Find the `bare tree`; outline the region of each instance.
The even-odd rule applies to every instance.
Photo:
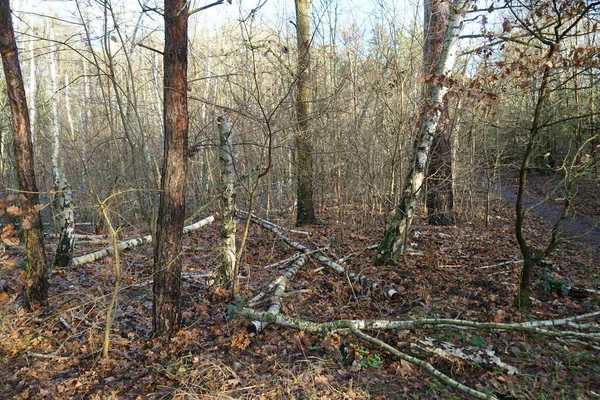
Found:
[[[452,70],[456,57],[456,45],[463,25],[465,13],[471,5],[471,0],[452,0],[450,7],[450,16],[448,26],[446,30],[435,75],[430,78],[431,88],[423,112],[413,160],[407,172],[403,194],[394,216],[386,229],[382,240],[377,249],[374,261],[375,265],[395,264],[404,252],[404,246],[413,217],[422,195],[426,168],[432,144],[442,111],[444,96],[448,91],[448,87],[443,78]]]
[[[229,289],[237,287],[237,272],[235,235],[236,231],[235,212],[235,204],[236,194],[234,184],[233,146],[231,120],[229,116],[225,115],[218,118],[217,123],[219,133],[220,143],[221,185],[221,210],[222,220],[221,235],[222,257],[219,270],[219,282],[223,288]]]
[[[55,193],[54,200],[55,212],[59,234],[55,255],[52,262],[52,268],[63,268],[68,266],[72,260],[75,238],[74,240],[75,221],[73,207],[73,199],[70,186],[67,181],[61,164],[60,151],[61,147],[60,142],[60,131],[58,105],[59,98],[58,91],[59,86],[57,68],[57,49],[55,43],[54,36],[52,31],[51,36],[52,44],[50,53],[51,59],[50,65],[53,97],[52,95],[52,135],[53,139],[52,146],[52,171]]]
[[[22,220],[27,258],[26,263],[27,279],[26,294],[29,308],[46,307],[48,298],[47,263],[44,247],[43,231],[38,207],[39,199],[35,173],[29,115],[26,98],[23,79],[18,57],[18,51],[13,28],[9,0],[0,0],[0,50],[10,103],[14,134],[14,150],[19,188],[22,193]]]
[[[156,336],[170,337],[178,330],[181,320],[181,281],[182,249],[181,245],[185,214],[185,197],[187,162],[188,129],[189,119],[187,104],[188,6],[186,0],[165,0],[164,18],[165,22],[164,72],[164,154],[159,209],[156,232],[156,244],[154,254],[154,268],[153,329]]]
[[[573,200],[576,194],[575,183],[576,174],[575,163],[565,158],[562,168],[564,175],[564,201],[560,216],[554,221],[549,240],[545,247],[539,248],[532,244],[524,230],[526,215],[525,197],[528,179],[536,150],[536,143],[552,123],[552,117],[545,121],[553,79],[556,80],[557,60],[565,56],[561,55],[565,40],[570,37],[578,38],[575,30],[579,22],[596,11],[600,5],[600,1],[575,3],[567,0],[547,2],[547,9],[552,11],[540,16],[536,10],[537,4],[522,2],[515,4],[509,0],[507,5],[514,18],[515,22],[539,43],[539,47],[546,51],[541,58],[539,85],[532,84],[533,102],[533,113],[526,136],[526,144],[519,171],[519,184],[516,195],[515,212],[515,234],[523,259],[523,264],[516,302],[517,307],[522,310],[528,308],[531,289],[531,282],[535,266],[556,249],[562,240],[564,224],[570,212]],[[574,160],[581,156],[584,146],[576,145]],[[596,48],[592,54],[597,54]]]
[[[311,0],[296,0],[296,25],[298,52],[297,73],[296,122],[297,120],[296,137],[297,165],[297,225],[308,225],[316,222],[313,195],[313,165],[311,135],[309,129],[310,108],[309,89],[310,59],[310,44],[311,40],[310,25],[310,16]]]
[[[427,188],[426,201],[429,223],[433,225],[454,225],[456,221],[454,213],[453,182],[451,136],[447,97],[442,100],[440,117],[432,143],[430,160],[427,169]],[[424,71],[426,76],[434,73],[439,60],[450,11],[450,0],[425,0],[424,5],[425,26],[424,57]],[[430,89],[430,84],[425,87]]]

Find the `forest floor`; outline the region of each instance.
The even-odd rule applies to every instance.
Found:
[[[219,222],[185,236],[183,296],[183,327],[169,343],[151,337],[152,280],[152,247],[144,246],[122,253],[124,276],[111,334],[109,358],[97,358],[102,341],[106,312],[114,281],[111,258],[69,269],[50,272],[50,310],[42,314],[25,312],[17,307],[22,271],[1,270],[0,318],[0,398],[97,399],[185,399],[431,399],[468,398],[414,366],[343,333],[319,334],[273,326],[256,335],[246,333],[247,321],[227,317],[237,305],[228,303],[226,294],[211,287],[211,276],[218,262]],[[447,318],[488,322],[516,322],[567,317],[600,310],[600,296],[571,296],[568,287],[600,290],[600,275],[597,242],[586,236],[562,245],[536,272],[529,315],[518,313],[513,304],[520,264],[504,262],[520,258],[513,231],[513,206],[511,200],[498,197],[493,203],[489,227],[484,224],[482,207],[475,207],[473,216],[460,215],[456,227],[432,227],[417,219],[408,242],[413,254],[396,267],[373,267],[373,250],[366,250],[381,238],[385,216],[354,208],[329,208],[319,213],[323,224],[302,229],[310,235],[288,233],[293,239],[336,259],[350,253],[357,253],[343,264],[350,270],[378,279],[383,287],[396,289],[400,293],[389,300],[362,290],[347,279],[334,274],[313,260],[299,270],[283,301],[283,314],[320,322],[344,318],[409,320],[426,318]],[[597,345],[564,341],[523,332],[438,329],[376,331],[376,336],[410,354],[410,344],[427,337],[466,348],[492,349],[502,361],[517,368],[520,373],[511,376],[504,370],[434,355],[415,353],[458,381],[501,398],[552,399],[600,399],[600,351]],[[287,269],[286,265],[265,268],[297,253],[261,227],[251,224],[247,247],[241,262],[241,290],[247,298],[253,297]],[[536,211],[527,222],[526,233],[532,242],[541,245],[549,238],[551,215]],[[590,183],[589,197],[577,209],[576,220],[583,224],[598,220],[600,193],[597,183]],[[541,194],[548,179],[532,179],[532,196]],[[288,214],[272,222],[291,229],[292,217]],[[87,245],[76,247],[80,255],[97,249]],[[349,360],[339,351],[344,345],[351,350]],[[510,194],[512,181],[505,178],[504,189]],[[545,207],[552,211],[557,206],[549,202]],[[571,233],[577,233],[577,222]]]

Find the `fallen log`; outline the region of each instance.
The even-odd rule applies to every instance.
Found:
[[[327,257],[321,252],[310,248],[298,242],[294,241],[282,233],[280,227],[270,222],[252,215],[250,220],[273,233],[285,243],[303,253],[312,255],[310,256],[342,276],[347,277],[351,280],[360,284],[364,287],[374,291],[380,290],[378,281],[372,279],[365,275],[348,271],[345,267]],[[245,219],[249,218],[248,212],[238,210],[237,214],[240,219]],[[384,295],[389,298],[398,292],[391,288],[390,290],[384,291]]]
[[[109,247],[104,249],[78,257],[73,259],[73,266],[81,265],[102,259],[114,253],[114,247]],[[152,238],[151,234],[146,236],[132,239],[117,243],[117,250],[120,251],[135,247],[152,242]],[[210,216],[183,228],[183,233],[188,233],[211,223],[214,221],[214,216]]]
[[[293,262],[289,269],[279,278],[277,279],[273,296],[271,298],[271,304],[268,309],[267,313],[274,315],[279,314],[282,306],[281,301],[288,284],[294,277],[299,269],[307,262],[307,256],[304,255]],[[270,324],[268,321],[254,320],[248,324],[247,329],[250,333],[258,333],[266,328]],[[259,300],[261,300],[256,298],[260,296],[255,296],[254,301],[250,303],[252,304]]]
[[[239,314],[252,320],[310,332],[327,333],[340,330],[349,331],[355,336],[376,346],[399,358],[423,369],[431,375],[460,391],[481,399],[497,399],[494,395],[481,392],[464,385],[438,370],[429,363],[421,359],[405,353],[386,343],[361,331],[364,330],[378,330],[395,329],[410,330],[439,327],[466,328],[488,330],[520,331],[557,338],[575,338],[579,344],[591,345],[582,338],[595,342],[600,341],[600,333],[590,332],[561,331],[542,329],[569,326],[573,326],[573,322],[600,316],[600,311],[569,317],[551,320],[529,321],[518,323],[494,323],[447,319],[399,320],[338,320],[327,322],[317,322],[290,317],[279,312],[275,314],[267,312],[261,312],[248,308],[243,308]],[[436,353],[457,357],[458,353],[448,346],[437,346],[438,342],[430,339],[428,344],[421,340],[420,346]],[[518,373],[515,368],[504,363],[494,355],[490,358],[492,363],[513,373]],[[587,328],[597,328],[598,324],[581,324]],[[471,357],[471,361],[478,358]],[[466,359],[466,354],[461,357]]]
[[[347,329],[351,326],[361,329],[375,329],[382,330],[399,329],[403,330],[430,329],[437,327],[449,327],[484,330],[513,331],[519,331],[537,334],[543,336],[559,338],[574,338],[600,341],[600,332],[584,332],[551,330],[542,328],[548,328],[569,326],[574,321],[600,316],[600,311],[593,312],[576,316],[551,320],[529,321],[518,323],[477,322],[465,320],[434,318],[415,320],[338,320],[320,323],[293,318],[282,314],[273,315],[248,308],[244,308],[241,312],[242,316],[258,320],[266,320],[281,326],[317,332],[332,332],[338,330]]]
[[[503,362],[495,353],[495,351],[489,348],[479,348],[471,346],[457,346],[451,343],[446,342],[426,336],[422,339],[417,340],[414,342],[410,343],[410,347],[419,351],[436,355],[449,360],[456,359],[461,359],[479,365],[486,365],[498,367],[507,371],[509,375],[514,375],[519,373],[517,368]]]

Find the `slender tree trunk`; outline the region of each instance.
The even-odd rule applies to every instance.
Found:
[[[83,69],[84,73],[83,80],[84,97],[82,106],[79,111],[79,119],[80,123],[79,140],[80,144],[79,149],[81,161],[84,168],[87,168],[87,144],[89,117],[89,112],[88,110],[91,91],[90,88],[89,69],[87,61],[83,60]],[[88,173],[84,173],[82,176],[83,191],[88,187]]]
[[[228,116],[223,116],[218,118],[217,123],[219,131],[220,143],[221,186],[221,212],[222,220],[221,235],[222,257],[219,272],[219,282],[222,287],[226,289],[231,289],[237,286],[236,250],[235,235],[236,231],[235,210],[235,200],[236,196],[234,182],[233,147],[231,121]]]
[[[416,210],[422,195],[426,169],[430,152],[443,107],[444,97],[448,90],[439,79],[435,79],[432,83],[427,102],[424,107],[422,120],[415,148],[414,158],[407,172],[403,194],[395,215],[385,230],[383,239],[379,245],[374,258],[374,265],[396,264],[404,251],[404,245]],[[456,46],[463,24],[465,14],[471,4],[471,0],[452,0],[449,22],[445,34],[435,75],[446,75],[452,70],[456,57]]]
[[[451,132],[449,123],[448,102],[444,97],[441,105],[442,109],[431,147],[431,155],[427,170],[427,188],[426,203],[429,223],[433,225],[455,225],[453,190],[452,152],[451,143]],[[425,77],[435,72],[438,64],[443,44],[445,31],[448,25],[450,6],[450,0],[425,0],[425,15],[424,67]],[[431,85],[426,85],[429,92]]]
[[[159,53],[154,54],[152,69],[152,79],[154,88],[154,92],[156,111],[159,117],[158,119],[160,131],[159,136],[164,140],[163,136],[164,134],[164,121],[162,117],[163,113],[162,100],[160,93],[159,74],[160,63],[159,62]],[[160,176],[159,181],[160,183]]]
[[[23,194],[23,215],[22,220],[26,251],[26,271],[27,279],[26,294],[29,308],[43,307],[47,305],[48,294],[47,265],[45,254],[43,230],[39,212],[35,207],[39,202],[39,195],[36,183],[29,115],[23,80],[18,58],[18,51],[12,24],[9,0],[0,0],[0,51],[10,104],[14,134],[14,151],[19,187]]]
[[[516,300],[516,304],[519,309],[524,310],[528,307],[529,303],[531,280],[535,265],[542,260],[545,255],[556,245],[554,237],[547,249],[543,252],[533,247],[528,244],[523,231],[523,226],[525,219],[525,208],[523,203],[529,170],[534,150],[535,142],[540,133],[542,109],[546,99],[551,70],[548,63],[552,63],[552,57],[555,50],[554,46],[550,46],[547,57],[548,61],[544,66],[543,72],[535,106],[533,118],[529,132],[528,143],[523,158],[519,174],[519,184],[515,206],[515,233],[518,244],[524,260],[520,278],[519,289]]]
[[[59,232],[59,237],[57,242],[55,255],[52,264],[52,268],[63,268],[67,267],[71,264],[74,245],[74,233],[75,225],[72,194],[61,167],[60,158],[60,131],[58,109],[58,89],[59,85],[58,80],[56,55],[57,51],[56,46],[52,45],[50,52],[51,58],[51,63],[50,67],[51,71],[52,91],[52,120],[53,132],[52,169],[55,193],[54,200],[54,206]]]
[[[164,157],[163,161],[159,211],[156,232],[156,243],[154,255],[154,274],[153,325],[154,333],[158,336],[171,337],[179,328],[181,320],[181,296],[180,285],[181,281],[182,251],[181,245],[185,214],[185,197],[187,162],[188,127],[189,121],[187,106],[187,65],[188,43],[187,39],[188,21],[188,9],[186,0],[165,0],[164,19],[165,23],[164,72]]]
[[[316,220],[313,197],[313,171],[312,142],[308,123],[310,112],[309,93],[310,45],[311,40],[310,27],[310,0],[296,0],[296,22],[298,53],[297,74],[296,122],[297,180],[297,226],[314,224]]]
[[[35,135],[36,113],[36,99],[37,79],[36,72],[35,55],[34,40],[35,39],[31,38],[29,44],[29,58],[30,56],[29,65],[29,97],[28,101],[30,116],[30,127],[31,131],[32,143],[35,144]]]

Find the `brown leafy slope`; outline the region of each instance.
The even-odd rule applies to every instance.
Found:
[[[336,399],[467,398],[416,368],[339,332],[326,336],[272,326],[254,337],[245,332],[246,321],[229,319],[227,310],[234,311],[236,304],[227,304],[225,294],[211,288],[209,275],[217,264],[218,225],[213,225],[186,236],[185,270],[190,273],[184,281],[184,327],[169,344],[151,338],[151,250],[143,247],[124,254],[123,261],[126,272],[120,300],[116,313],[109,359],[97,359],[112,282],[110,259],[69,270],[56,270],[51,273],[51,311],[45,314],[28,314],[16,308],[20,276],[18,270],[2,271],[0,358],[0,398],[81,398],[300,399],[313,398]],[[503,322],[571,316],[600,309],[598,297],[574,298],[564,295],[566,285],[600,289],[598,262],[587,249],[574,245],[563,246],[537,275],[530,317],[518,314],[512,304],[519,273],[518,264],[500,262],[519,258],[512,232],[512,207],[498,200],[490,227],[486,228],[476,219],[449,229],[416,224],[409,243],[415,254],[398,267],[375,268],[371,265],[372,251],[364,251],[381,236],[382,217],[355,210],[346,211],[344,223],[337,220],[338,212],[330,208],[323,215],[324,225],[307,228],[312,235],[289,235],[335,258],[353,252],[359,253],[345,262],[351,271],[365,273],[400,292],[392,301],[367,293],[312,261],[299,271],[284,300],[283,313],[316,321],[350,318],[411,319],[437,317]],[[499,369],[472,365],[460,360],[418,353],[443,372],[472,387],[509,398],[596,398],[600,392],[600,352],[597,348],[520,333],[441,329],[412,331],[386,331],[373,334],[409,353],[410,343],[427,336],[461,346],[492,347],[503,361],[518,368],[520,373],[514,377]],[[286,266],[263,267],[293,255],[295,251],[254,225],[243,260],[241,285],[245,295],[251,298],[285,270]],[[536,219],[527,229],[539,241],[549,232],[546,219]],[[350,357],[346,360],[339,348],[349,348]],[[291,217],[276,222],[290,227]],[[79,248],[83,254],[92,248]]]

